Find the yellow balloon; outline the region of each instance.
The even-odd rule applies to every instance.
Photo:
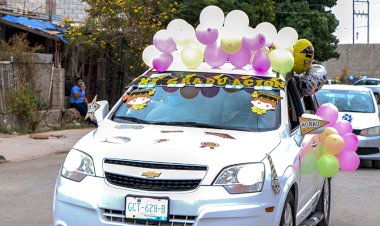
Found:
[[[325,138],[324,145],[327,153],[334,155],[336,155],[340,153],[344,148],[344,141],[342,137],[340,135],[336,134],[332,134]]]
[[[314,49],[311,42],[305,39],[299,39],[294,46],[294,50],[293,54],[294,58],[294,65],[293,70],[298,74],[300,74],[306,71],[310,68],[312,60],[314,59]]]
[[[326,127],[324,131],[323,132],[319,134],[319,141],[322,145],[323,144],[327,136],[328,137],[330,135],[334,134],[338,134],[338,132],[335,128],[331,127]]]
[[[238,52],[239,52],[242,47],[242,39],[238,37],[226,37],[221,39],[221,47],[223,50],[225,52],[229,54],[234,54]]]
[[[181,55],[182,62],[190,69],[194,69],[198,67],[203,61],[203,53],[201,49],[197,46],[192,44],[187,46],[182,50]]]
[[[272,69],[277,72],[281,74],[285,74],[292,70],[294,64],[294,60],[293,56],[288,50],[282,49],[274,49],[276,50],[272,50],[269,54],[269,57]]]

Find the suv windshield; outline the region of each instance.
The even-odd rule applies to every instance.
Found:
[[[118,108],[112,117],[112,120],[120,123],[131,122],[147,124],[172,125],[211,128],[251,131],[264,131],[277,129],[280,123],[280,102],[278,98],[273,108],[266,111],[254,110],[253,102],[255,98],[252,95],[256,89],[265,88],[265,90],[260,90],[262,95],[269,97],[279,97],[279,89],[268,86],[254,86],[254,84],[263,84],[270,79],[257,78],[252,76],[220,75],[209,73],[202,73],[192,74],[184,72],[172,72],[165,78],[154,81],[159,75],[151,73],[135,80],[131,85],[128,94],[123,96],[123,102]],[[247,85],[235,85],[229,86],[238,80]],[[184,77],[186,85],[182,83]],[[267,103],[266,107],[273,107]],[[187,81],[185,78],[193,77]],[[215,78],[221,78],[218,82]],[[199,82],[195,82],[198,77]],[[149,82],[145,79],[149,78]]]
[[[332,103],[337,107],[339,111],[344,112],[356,112],[371,113],[375,112],[375,108],[373,102],[372,96],[371,96],[370,92],[365,91],[349,90],[322,89],[316,94],[319,104],[321,105],[325,103]]]

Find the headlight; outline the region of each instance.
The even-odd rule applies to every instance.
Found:
[[[367,137],[374,136],[380,136],[380,126],[375,126],[377,127],[366,128],[368,129],[363,129],[360,133],[360,135],[365,136],[369,136]]]
[[[88,155],[80,151],[73,149],[71,149],[66,158],[63,165],[61,173],[61,176],[79,182],[83,180],[87,175],[91,176],[95,176],[95,173],[94,166],[92,158]]]
[[[213,185],[218,185],[222,186],[231,194],[235,194],[256,192],[260,192],[263,186],[265,173],[265,169],[264,164],[260,163],[254,163],[252,164],[246,164],[231,166],[222,170],[216,179]]]

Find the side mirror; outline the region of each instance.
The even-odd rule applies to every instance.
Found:
[[[98,125],[102,122],[109,112],[109,105],[108,101],[104,100],[95,102],[101,106],[95,111],[94,116]]]

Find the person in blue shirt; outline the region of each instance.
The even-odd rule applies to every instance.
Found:
[[[86,95],[86,88],[82,78],[77,78],[76,81],[76,85],[72,87],[70,95],[70,108],[76,108],[80,113],[83,117],[87,114],[88,108],[87,110],[88,102]]]

